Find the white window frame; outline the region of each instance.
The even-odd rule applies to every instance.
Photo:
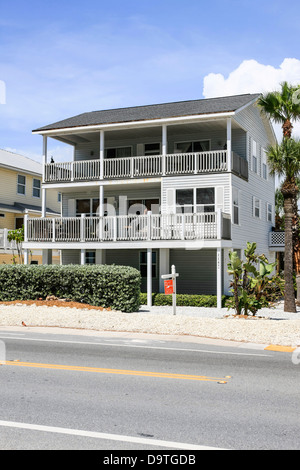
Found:
[[[268,180],[268,167],[266,153],[265,149],[262,148],[262,166],[261,175],[264,180]]]
[[[214,210],[212,212],[216,212],[216,193],[217,191],[215,186],[196,186],[198,187],[188,188],[175,188],[175,212],[178,213],[211,213],[209,212],[201,211],[197,211],[198,207],[213,206],[214,206]],[[214,204],[197,204],[197,190],[200,189],[214,189]],[[191,191],[193,195],[193,199],[191,204],[181,205],[177,204],[177,191],[184,191],[182,190],[187,190]],[[184,208],[182,207],[187,207],[192,209],[191,212],[185,212],[185,210],[182,212],[177,212],[177,208]]]
[[[196,142],[206,142],[206,140],[209,144],[209,149],[206,151],[210,151],[211,149],[211,139],[207,139],[209,138],[205,139],[200,139],[186,140],[182,140],[174,142],[174,153],[183,153],[179,151],[178,152],[177,145],[179,144],[186,143],[193,144]],[[194,153],[193,151],[190,153]]]
[[[131,145],[121,145],[123,146],[118,146],[106,147],[104,152],[105,158],[105,159],[116,158],[114,159],[123,158],[128,158],[132,157],[133,153],[133,146]],[[130,148],[130,157],[118,157],[117,154],[117,150],[119,149],[123,149],[125,148]],[[107,151],[110,150],[116,150],[116,157],[107,157]]]
[[[41,196],[41,180],[37,178],[33,178],[32,197],[33,196],[35,198],[40,198]],[[39,194],[37,197],[34,193],[35,190],[38,190]],[[35,186],[35,182],[38,182],[39,183],[39,187]]]
[[[258,165],[257,148],[257,142],[252,139],[252,163],[251,168],[252,166],[252,171],[257,174],[258,174]]]
[[[240,192],[238,188],[234,187],[232,189],[232,203],[233,207],[232,212],[232,223],[239,226],[241,225],[240,222]],[[238,222],[235,222],[235,208],[237,208],[237,214]],[[234,196],[234,191],[236,194],[236,199]],[[237,201],[237,203],[235,203],[235,198]]]
[[[253,217],[257,219],[261,219],[261,200],[258,198],[254,196],[253,197]],[[256,215],[256,211],[258,208],[258,215]]]
[[[267,220],[268,222],[273,223],[274,215],[273,205],[270,203],[266,203],[267,211]]]
[[[17,194],[20,195],[25,196],[26,194],[26,176],[24,175],[18,174],[17,177]],[[19,182],[19,177],[25,178],[24,179],[24,184]],[[24,194],[23,192],[19,192],[19,186],[24,187]]]
[[[85,255],[85,264],[88,265],[92,265],[96,264],[96,251],[94,250],[86,250]],[[94,262],[91,263],[87,261],[89,260],[92,259]]]

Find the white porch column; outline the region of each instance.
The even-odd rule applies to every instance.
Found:
[[[169,248],[161,248],[159,251],[159,291],[160,293],[164,293],[164,281],[161,277],[162,275],[170,273],[170,269],[169,254],[170,251]]]
[[[147,306],[150,308],[152,305],[152,250],[151,248],[147,248]]]
[[[231,118],[227,118],[227,165],[228,171],[231,171],[232,169],[232,122]]]
[[[105,143],[104,132],[102,129],[100,132],[100,152],[99,156],[100,162],[100,180],[103,180],[104,176],[104,157]]]
[[[222,306],[222,259],[222,250],[221,248],[217,248],[216,258],[217,258],[217,304],[217,308],[221,308]]]
[[[80,252],[80,263],[81,265],[85,265],[85,259],[86,251],[85,249],[81,249]]]
[[[43,183],[45,180],[45,166],[47,163],[47,136],[43,136],[43,179]]]
[[[164,125],[162,127],[162,174],[165,175],[166,173],[166,157],[165,157],[167,154],[167,127],[168,126]]]
[[[24,251],[24,265],[28,265],[29,261],[29,251],[30,250],[26,249]]]

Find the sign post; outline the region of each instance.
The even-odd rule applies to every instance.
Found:
[[[176,315],[176,279],[179,275],[176,271],[175,267],[176,266],[172,265],[171,270],[171,274],[162,275],[161,278],[163,279],[167,279],[164,281],[165,293],[166,295],[171,294],[172,294],[173,315]]]

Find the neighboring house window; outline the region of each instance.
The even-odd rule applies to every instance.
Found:
[[[17,193],[23,195],[25,195],[26,181],[26,177],[22,175],[18,175],[17,180]]]
[[[109,159],[110,158],[123,158],[130,157],[131,155],[131,147],[119,147],[115,148],[107,148],[105,151],[105,157]]]
[[[267,218],[268,222],[273,222],[273,208],[272,204],[268,203],[267,204]]]
[[[18,229],[22,228],[22,227],[24,224],[24,218],[22,217],[17,217],[15,220],[15,228]]]
[[[196,211],[199,212],[214,212],[215,210],[215,189],[216,188],[213,187],[209,188],[197,188],[196,191]]]
[[[41,185],[41,181],[38,179],[33,179],[33,197],[41,198],[40,197]]]
[[[147,251],[141,251],[139,254],[139,263],[141,275],[142,279],[147,277]],[[152,251],[152,278],[156,278],[157,276],[157,253],[154,251]]]
[[[62,196],[61,192],[58,192],[58,199],[57,199],[59,203],[62,201]]]
[[[257,218],[260,218],[260,199],[259,199],[255,197],[253,197],[253,216]]]
[[[205,151],[209,151],[210,145],[210,144],[209,140],[202,140],[204,141],[187,142],[183,142],[175,143],[175,153],[188,153]]]
[[[239,191],[237,188],[233,187],[233,223],[237,225],[239,225],[240,216],[239,215]]]
[[[5,214],[4,213],[0,213],[0,218],[5,218]]]
[[[86,251],[85,256],[85,263],[88,264],[95,264],[96,262],[96,255],[95,251]]]

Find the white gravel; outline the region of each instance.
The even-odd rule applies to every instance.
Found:
[[[0,326],[21,326],[23,321],[27,327],[53,327],[72,328],[103,331],[134,332],[170,335],[186,335],[251,343],[280,345],[296,347],[300,345],[300,308],[297,308],[297,313],[287,313],[283,311],[283,304],[281,303],[274,309],[261,309],[257,317],[250,317],[246,319],[233,317],[226,309],[187,307],[177,307],[176,316],[172,315],[172,307],[153,307],[149,309],[145,306],[141,306],[140,311],[136,313],[125,313],[113,311],[106,311],[58,307],[14,305],[0,305]]]

